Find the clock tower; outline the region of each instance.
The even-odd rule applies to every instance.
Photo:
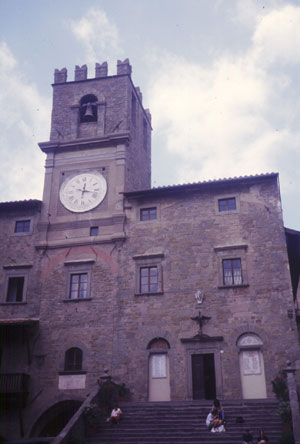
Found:
[[[143,109],[142,96],[139,88],[134,86],[131,77],[131,67],[128,59],[117,62],[117,75],[107,76],[107,63],[96,64],[95,78],[87,78],[87,66],[75,66],[75,80],[67,82],[67,69],[55,70],[53,89],[53,102],[50,141],[38,144],[42,151],[47,154],[42,214],[39,226],[40,235],[39,248],[90,244],[92,234],[94,243],[112,241],[124,238],[123,227],[124,219],[123,192],[150,188],[151,180],[151,120],[150,111]]]

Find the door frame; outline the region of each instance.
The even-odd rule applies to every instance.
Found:
[[[222,366],[221,357],[223,350],[216,343],[212,344],[211,342],[196,342],[188,342],[184,343],[186,355],[187,382],[187,396],[188,400],[193,400],[193,392],[192,369],[192,355],[197,354],[213,354],[214,356],[215,369],[216,389],[216,397],[223,399],[223,389]]]

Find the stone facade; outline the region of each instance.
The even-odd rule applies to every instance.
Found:
[[[87,80],[86,66],[76,67],[75,81],[67,82],[67,70],[55,71],[52,119],[50,141],[39,145],[47,155],[43,201],[0,203],[1,268],[0,275],[2,294],[0,310],[1,355],[1,374],[24,374],[30,377],[27,399],[24,393],[23,426],[16,411],[9,408],[1,417],[7,439],[50,433],[48,423],[61,413],[60,404],[81,402],[95,387],[100,376],[107,369],[117,383],[126,383],[133,400],[142,401],[160,399],[181,400],[217,397],[224,399],[273,397],[271,382],[285,366],[286,360],[296,361],[300,357],[295,317],[287,316],[294,308],[277,173],[150,189],[151,166],[150,113],[143,109],[140,90],[132,85],[129,61],[118,62],[117,76],[107,77],[107,64],[96,65],[96,78]],[[71,178],[90,173],[103,176],[108,188],[100,203],[88,211],[70,211],[61,201],[62,186]],[[80,349],[82,364],[74,363],[73,371],[66,367],[66,350]],[[88,201],[89,188],[78,184],[77,196],[84,204]],[[16,296],[17,277],[23,278],[21,296]],[[72,279],[86,280],[81,294]],[[16,232],[16,223],[30,221],[30,228],[20,225],[21,232]],[[249,392],[249,378],[257,392]],[[204,300],[194,298],[197,290]]]

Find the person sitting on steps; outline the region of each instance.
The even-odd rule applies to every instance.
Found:
[[[257,443],[260,444],[269,444],[269,442],[268,438],[265,434],[263,429],[260,429],[259,431],[259,435],[257,439]]]
[[[208,415],[206,420],[206,424],[210,431],[213,432],[225,432],[224,422],[223,420],[219,418],[218,410],[217,409],[213,409]]]
[[[225,415],[223,407],[221,401],[217,399],[214,399],[212,407],[212,412],[215,408],[218,412],[219,419],[223,420],[223,425],[225,422]]]
[[[249,430],[250,429],[246,429],[242,437],[242,440],[243,444],[253,444],[253,437]]]
[[[110,418],[108,418],[108,422],[110,422],[112,424],[116,424],[120,421],[122,413],[121,409],[119,407],[116,403],[111,413]]]

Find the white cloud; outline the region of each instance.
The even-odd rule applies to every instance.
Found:
[[[0,46],[0,106],[2,111],[0,115],[0,201],[16,200],[34,198],[41,198],[43,181],[43,168],[44,158],[37,145],[38,141],[47,140],[49,136],[49,128],[51,104],[50,100],[41,96],[35,85],[30,83],[21,73],[21,68],[6,43],[2,42]]]
[[[246,52],[242,55],[227,53],[208,66],[191,62],[173,54],[157,53],[154,65],[156,70],[153,82],[148,93],[155,131],[164,133],[167,150],[180,159],[177,174],[177,182],[190,181],[253,174],[272,171],[280,171],[282,176],[289,177],[290,174],[296,174],[294,183],[299,184],[300,152],[299,148],[300,128],[291,125],[295,119],[293,112],[300,97],[300,87],[293,91],[289,89],[291,82],[291,73],[288,69],[288,63],[300,63],[300,8],[288,5],[270,11],[254,23],[252,40]],[[284,153],[292,157],[285,157]]]
[[[289,5],[272,11],[261,20],[259,22],[253,35],[253,53],[257,59],[257,63],[264,65],[275,63],[280,63],[290,65],[300,64],[300,8],[292,5]]]
[[[70,21],[70,26],[71,30],[77,39],[84,45],[86,52],[87,63],[93,63],[101,58],[101,60],[109,59],[115,54],[123,53],[120,46],[118,29],[115,24],[111,22],[103,10],[95,8],[92,8],[87,11],[85,15],[77,21],[74,20]]]

